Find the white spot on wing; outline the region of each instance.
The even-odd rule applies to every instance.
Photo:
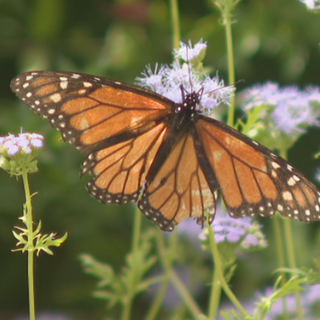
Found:
[[[53,102],[57,103],[61,101],[62,98],[60,93],[56,93],[52,95],[51,94],[50,98]]]
[[[272,163],[273,168],[277,169],[281,167],[280,166],[278,163],[274,162],[272,162]]]
[[[296,183],[295,179],[292,177],[290,177],[287,182],[289,186],[294,186]]]
[[[60,83],[60,88],[63,89],[67,89],[68,85],[68,81],[63,81],[61,82]]]
[[[292,194],[288,191],[284,191],[282,194],[283,198],[288,201],[291,201],[293,199]]]

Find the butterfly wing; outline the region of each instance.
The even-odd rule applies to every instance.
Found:
[[[277,211],[283,216],[297,219],[303,221],[313,221],[320,220],[320,192],[310,181],[288,163],[270,150],[245,136],[228,126],[216,120],[200,115],[195,127],[203,147],[205,155],[215,176],[225,203],[231,216],[237,218],[247,216],[255,216],[259,215],[270,217]]]
[[[18,97],[28,105],[43,118],[49,120],[50,124],[61,132],[63,139],[72,144],[88,155],[81,168],[81,175],[88,173],[97,176],[87,183],[87,190],[101,202],[118,204],[137,200],[139,193],[145,182],[146,175],[162,142],[167,130],[165,123],[173,109],[173,102],[153,92],[112,80],[77,73],[40,71],[24,73],[12,80],[11,87]]]
[[[87,189],[93,197],[104,203],[112,203],[121,204],[130,201],[136,201],[139,195],[141,189],[144,185],[146,178],[146,174],[148,173],[153,161],[167,131],[167,128],[164,123],[160,123],[159,125],[144,133],[138,136],[112,146],[91,153],[84,162],[81,169],[81,175],[88,173],[97,176],[87,183]]]
[[[60,131],[64,140],[74,145],[83,152],[88,153],[138,136],[154,127],[173,111],[173,106],[171,101],[151,91],[119,82],[98,77],[78,73],[39,71],[23,73],[11,81],[11,87],[18,97],[43,118],[48,120],[52,126]]]
[[[205,220],[204,212],[208,208],[210,215],[210,223],[214,219],[218,194],[214,178],[209,185],[208,178],[201,166],[197,154],[197,147],[195,143],[195,138],[191,131],[181,136],[175,138],[176,142],[171,151],[158,169],[156,157],[154,165],[148,174],[146,186],[141,198],[138,203],[139,208],[148,218],[157,223],[160,228],[166,231],[172,231],[175,225],[185,219],[191,217],[196,219],[199,224],[203,225]],[[159,155],[162,155],[160,150]]]

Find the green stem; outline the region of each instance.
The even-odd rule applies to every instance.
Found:
[[[296,268],[296,264],[294,250],[294,245],[292,233],[292,227],[291,222],[289,219],[285,219],[284,221],[284,225],[286,244],[287,252],[289,264],[290,268]],[[295,292],[295,296],[297,308],[297,315],[299,320],[304,320],[301,297],[300,293],[297,289]]]
[[[278,263],[280,268],[284,268],[285,266],[285,260],[284,258],[285,256],[283,248],[283,244],[281,234],[282,236],[280,224],[280,219],[278,215],[276,215],[273,220],[273,223],[275,232],[274,237],[275,235],[275,239],[277,254]],[[282,313],[287,314],[287,305],[285,297],[284,299],[283,297],[282,302],[284,312]],[[286,280],[286,275],[283,271],[281,274],[282,277],[281,282],[282,286],[285,284]]]
[[[209,319],[216,319],[220,301],[221,295],[221,284],[219,280],[217,269],[218,268],[215,268],[213,274],[213,279],[211,287],[210,299],[209,304]]]
[[[132,302],[134,298],[136,285],[136,268],[137,262],[136,264],[137,253],[139,246],[140,235],[141,225],[141,212],[136,208],[134,217],[133,236],[132,243],[132,247],[131,254],[132,252],[133,262],[132,267],[130,271],[130,278],[128,286],[128,295],[126,301],[124,301],[124,306],[122,315],[121,319],[124,320],[129,320],[130,318],[131,310],[132,306]]]
[[[150,308],[145,320],[151,320],[155,318],[158,312],[161,307],[161,304],[165,296],[166,291],[169,283],[169,275],[166,271],[165,274],[161,282],[161,284],[156,297],[153,302],[152,306]],[[170,235],[170,246],[168,252],[165,256],[168,264],[171,264],[171,260],[167,257],[172,257],[175,255],[176,251],[177,244],[178,238],[178,232],[176,232]],[[155,230],[157,231],[158,247],[158,251],[160,252],[159,248],[162,247],[161,251],[162,250],[164,250],[163,237],[163,235],[160,230]]]
[[[184,303],[185,307],[187,307],[189,311],[193,316],[197,320],[202,313],[200,309],[192,297],[189,293],[188,289],[185,286],[183,282],[182,282],[177,274],[173,268],[171,268],[169,272],[170,278],[175,288],[179,294]]]
[[[207,226],[209,234],[210,244],[214,261],[215,268],[217,273],[217,278],[221,285],[226,295],[227,295],[230,300],[239,311],[242,315],[244,317],[248,317],[250,316],[243,307],[229,287],[225,279],[224,278],[218,249],[215,240],[213,228],[210,226],[209,221],[209,216],[207,213]]]
[[[232,26],[231,15],[230,11],[227,11],[224,16],[225,18],[225,24],[226,42],[227,46],[228,68],[228,76],[229,84],[233,84],[235,83],[235,79],[234,58],[233,48],[232,33]],[[228,111],[228,116],[227,123],[230,127],[234,125],[235,102],[235,96],[232,96],[230,103],[231,103],[230,107]]]
[[[28,178],[28,174],[26,168],[23,168],[22,173],[22,178],[24,186],[26,201],[25,218],[27,222],[28,236],[28,281],[29,303],[29,316],[30,320],[35,320],[35,301],[34,278],[34,251],[33,228],[33,216],[30,191]]]
[[[169,281],[167,276],[165,276],[164,279],[162,279],[160,287],[157,293],[156,297],[153,302],[145,318],[145,320],[151,320],[155,319],[162,305],[162,302],[165,296],[167,289]]]
[[[287,254],[289,266],[291,268],[296,268],[296,261],[294,247],[294,240],[292,234],[292,225],[290,220],[289,219],[285,219],[284,221],[285,239],[286,252]],[[300,293],[297,289],[295,292],[296,303],[297,305],[297,315],[299,320],[303,320],[304,319],[302,307],[301,297]],[[287,151],[285,150],[280,150],[280,156],[284,158],[285,159],[287,159]]]
[[[173,31],[173,48],[175,49],[179,49],[180,35],[180,19],[178,5],[177,0],[170,0],[171,18],[172,27]]]
[[[175,288],[183,301],[185,306],[193,316],[196,320],[202,313],[200,309],[195,302],[185,286],[182,282],[177,274],[173,268],[172,269],[171,258],[166,253],[163,236],[160,230],[158,230],[157,237],[157,242],[160,259],[160,261],[164,269],[167,278],[171,280]]]
[[[280,220],[278,216],[279,215],[276,215],[273,220],[273,224],[275,232],[275,237],[277,253],[277,257],[280,268],[286,267],[285,266],[284,253],[281,236]],[[285,276],[283,273],[283,281],[285,281]]]

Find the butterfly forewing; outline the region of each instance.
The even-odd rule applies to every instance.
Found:
[[[73,144],[81,150],[88,153],[93,150],[123,141],[147,131],[153,127],[172,111],[172,105],[170,101],[161,96],[147,90],[124,84],[120,82],[78,73],[40,71],[24,73],[12,80],[11,87],[18,97],[31,107],[34,111],[50,122],[52,126],[60,131],[64,140]]]
[[[258,215],[270,217],[277,211],[284,216],[306,221],[320,220],[320,193],[318,189],[287,162],[268,149],[241,134],[237,131],[213,119],[201,117],[196,126],[200,138],[204,146],[206,156],[216,177],[221,193],[229,212],[232,217],[254,216]]]

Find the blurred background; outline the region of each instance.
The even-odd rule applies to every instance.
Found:
[[[37,308],[39,313],[57,315],[49,319],[100,319],[117,318],[119,309],[107,310],[104,302],[93,298],[91,294],[95,287],[95,280],[82,272],[78,257],[82,253],[89,253],[98,259],[110,263],[116,270],[123,265],[125,255],[131,248],[132,214],[135,208],[130,204],[121,206],[103,205],[88,195],[84,187],[89,178],[79,179],[79,168],[85,157],[72,147],[60,141],[60,134],[16,98],[9,88],[10,81],[15,75],[28,70],[53,70],[82,72],[119,80],[130,83],[145,70],[145,66],[172,62],[172,30],[168,0],[159,0],[1,0],[0,8],[0,136],[22,131],[42,133],[45,137],[45,147],[38,159],[40,172],[30,176],[31,192],[40,192],[33,200],[36,221],[42,219],[44,232],[70,233],[67,242],[60,248],[56,248],[54,257],[43,254],[36,261],[36,282]],[[320,16],[307,11],[305,6],[297,0],[242,0],[237,7],[234,28],[234,45],[236,78],[246,80],[238,86],[240,91],[254,84],[273,80],[282,86],[295,84],[303,88],[309,84],[320,85],[319,51],[320,33]],[[25,319],[27,309],[26,254],[10,252],[16,244],[11,231],[14,225],[19,225],[18,217],[22,215],[22,205],[24,198],[22,183],[0,170],[0,319]],[[181,39],[186,42],[190,39],[195,43],[202,39],[209,43],[204,65],[212,67],[225,79],[227,74],[225,32],[220,23],[220,16],[211,1],[182,0],[179,5],[181,18]],[[232,284],[234,292],[245,299],[251,296],[256,288],[263,288],[271,281],[270,274],[277,265],[275,249],[272,245],[272,223],[268,220],[261,220],[269,237],[270,246],[262,252],[246,256],[241,260]],[[289,153],[289,160],[313,181],[318,163],[312,158],[319,148],[320,129],[313,128],[300,139]],[[311,225],[296,223],[295,228],[299,266],[310,266],[312,258],[319,258],[319,222]],[[181,262],[182,273],[188,274],[198,258],[200,248],[192,247],[192,257]],[[134,310],[144,310],[150,301],[143,295],[136,298]],[[198,297],[205,305],[208,279],[203,280],[203,288]],[[153,224],[143,217],[144,228]],[[200,260],[210,268],[210,259]],[[182,241],[181,247],[191,245]]]

